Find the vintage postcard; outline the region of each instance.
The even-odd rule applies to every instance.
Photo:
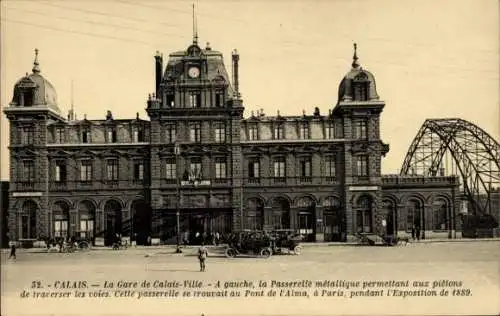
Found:
[[[499,1],[487,0],[272,1],[68,0],[6,1],[1,1],[1,267],[1,315],[173,315],[178,316],[267,315],[498,315],[500,311],[500,190]]]

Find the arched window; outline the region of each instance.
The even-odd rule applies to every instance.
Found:
[[[92,238],[95,233],[95,206],[89,201],[82,201],[79,205],[78,210],[80,222],[79,223],[79,232],[81,238]]]
[[[368,79],[368,76],[363,72],[362,72],[354,78],[353,83],[353,100],[356,101],[368,101],[369,99],[369,93],[370,83]]]
[[[288,201],[283,198],[278,197],[274,199],[271,205],[272,209],[272,224],[275,229],[290,229],[290,205]]]
[[[52,210],[53,216],[53,237],[68,237],[69,217],[69,208],[67,203],[61,201],[55,203]]]
[[[419,200],[415,199],[410,199],[407,204],[407,214],[405,226],[403,229],[409,232],[414,228],[417,229],[417,228],[421,229],[423,225],[422,226],[423,214],[423,206],[422,204]]]

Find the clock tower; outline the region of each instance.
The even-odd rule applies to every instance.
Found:
[[[172,234],[166,227],[171,227],[178,214],[180,218],[180,232],[193,231],[205,232],[217,230],[221,233],[240,226],[241,184],[242,173],[241,162],[240,127],[244,109],[239,92],[231,86],[230,78],[225,67],[222,53],[212,49],[208,43],[205,48],[200,48],[196,31],[192,43],[186,50],[171,53],[164,70],[163,65],[163,55],[156,53],[156,94],[150,95],[147,104],[147,112],[151,120],[151,164],[152,168],[151,191],[151,203],[153,210],[153,233]],[[233,81],[237,82],[238,55],[235,50],[232,55]]]

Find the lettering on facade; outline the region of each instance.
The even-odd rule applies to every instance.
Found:
[[[11,195],[14,197],[38,197],[42,196],[42,192],[15,192]]]
[[[349,191],[375,191],[379,190],[379,187],[377,186],[350,186],[349,189]]]

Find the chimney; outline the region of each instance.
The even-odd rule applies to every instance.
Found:
[[[159,51],[157,51],[155,56],[155,60],[156,86],[156,96],[160,96],[161,95],[160,90],[160,85],[162,80],[163,62],[163,58],[162,53],[161,55]]]
[[[233,83],[235,91],[236,97],[239,98],[239,84],[238,69],[239,55],[236,49],[232,51],[232,67]]]

